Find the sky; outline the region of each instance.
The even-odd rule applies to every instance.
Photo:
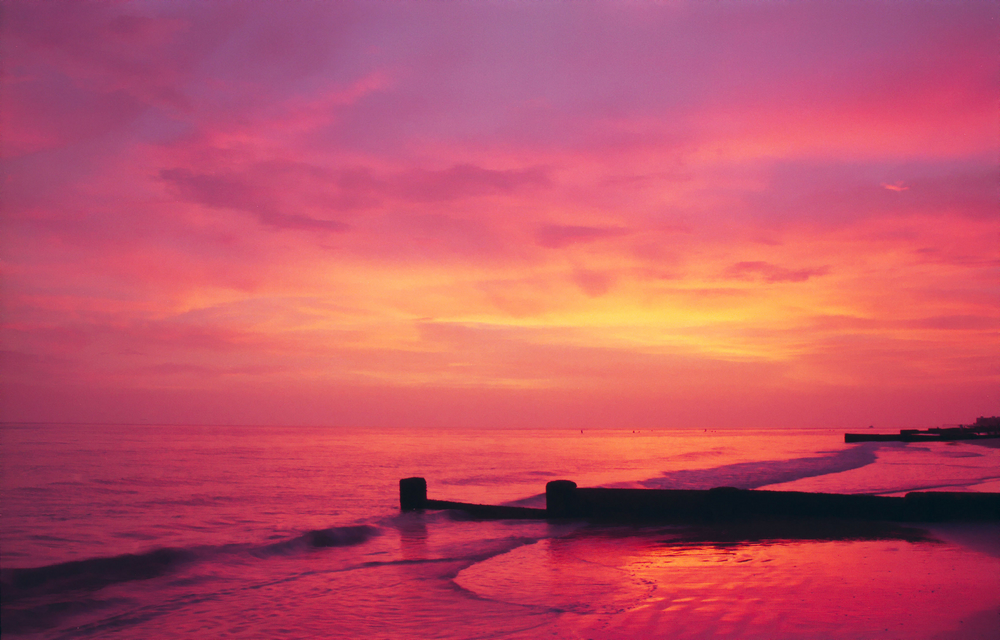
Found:
[[[0,109],[3,393],[0,420],[25,421],[365,426],[622,428],[627,429],[755,427],[905,428],[967,422],[1000,412],[1000,6],[995,2],[222,2],[34,3],[3,3]]]

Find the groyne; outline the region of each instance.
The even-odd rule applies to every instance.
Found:
[[[475,504],[427,499],[426,479],[415,477],[400,480],[400,506],[403,511],[430,509],[450,509],[462,511],[473,517],[487,519],[579,519],[609,522],[651,522],[674,523],[717,522],[756,519],[825,518],[902,522],[1000,521],[1000,493],[912,492],[900,498],[859,494],[837,494],[736,489],[731,487],[696,490],[581,488],[570,480],[556,480],[546,484],[546,509]]]
[[[544,519],[549,517],[547,509],[521,507],[497,505],[487,505],[428,499],[426,479],[420,477],[413,477],[400,480],[400,507],[402,511],[429,510],[441,510],[450,509],[462,511],[472,516],[487,519]]]

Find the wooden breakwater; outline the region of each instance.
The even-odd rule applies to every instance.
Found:
[[[427,481],[421,477],[414,477],[400,480],[400,506],[402,511],[410,511],[428,509],[434,510],[453,509],[465,512],[473,516],[488,519],[544,519],[549,517],[548,511],[544,509],[497,505],[487,505],[427,499]]]
[[[670,523],[719,522],[750,519],[827,518],[903,522],[1000,521],[1000,493],[910,492],[903,497],[754,490],[723,487],[706,490],[682,490],[579,488],[573,481],[557,480],[546,484],[546,509],[486,505],[428,499],[426,481],[422,478],[407,478],[400,481],[400,508],[405,511],[428,509],[456,509],[482,519],[581,519],[611,522],[655,522]]]

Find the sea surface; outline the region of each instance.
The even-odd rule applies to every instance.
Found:
[[[584,486],[675,488],[734,487],[901,495],[910,490],[1000,491],[1000,448],[979,443],[844,443],[842,430],[478,430],[267,427],[0,425],[2,473],[0,556],[3,636],[25,638],[881,638],[945,639],[1000,638],[1000,526],[993,524],[818,528],[615,526],[537,521],[476,521],[452,512],[399,513],[398,479],[423,475],[433,499],[543,507],[545,482],[563,478]]]

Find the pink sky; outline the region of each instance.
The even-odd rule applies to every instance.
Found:
[[[512,3],[180,2],[4,4],[2,113],[3,421],[650,428],[739,426],[924,427],[1000,413],[1000,220],[998,213],[1000,8],[984,3]]]

